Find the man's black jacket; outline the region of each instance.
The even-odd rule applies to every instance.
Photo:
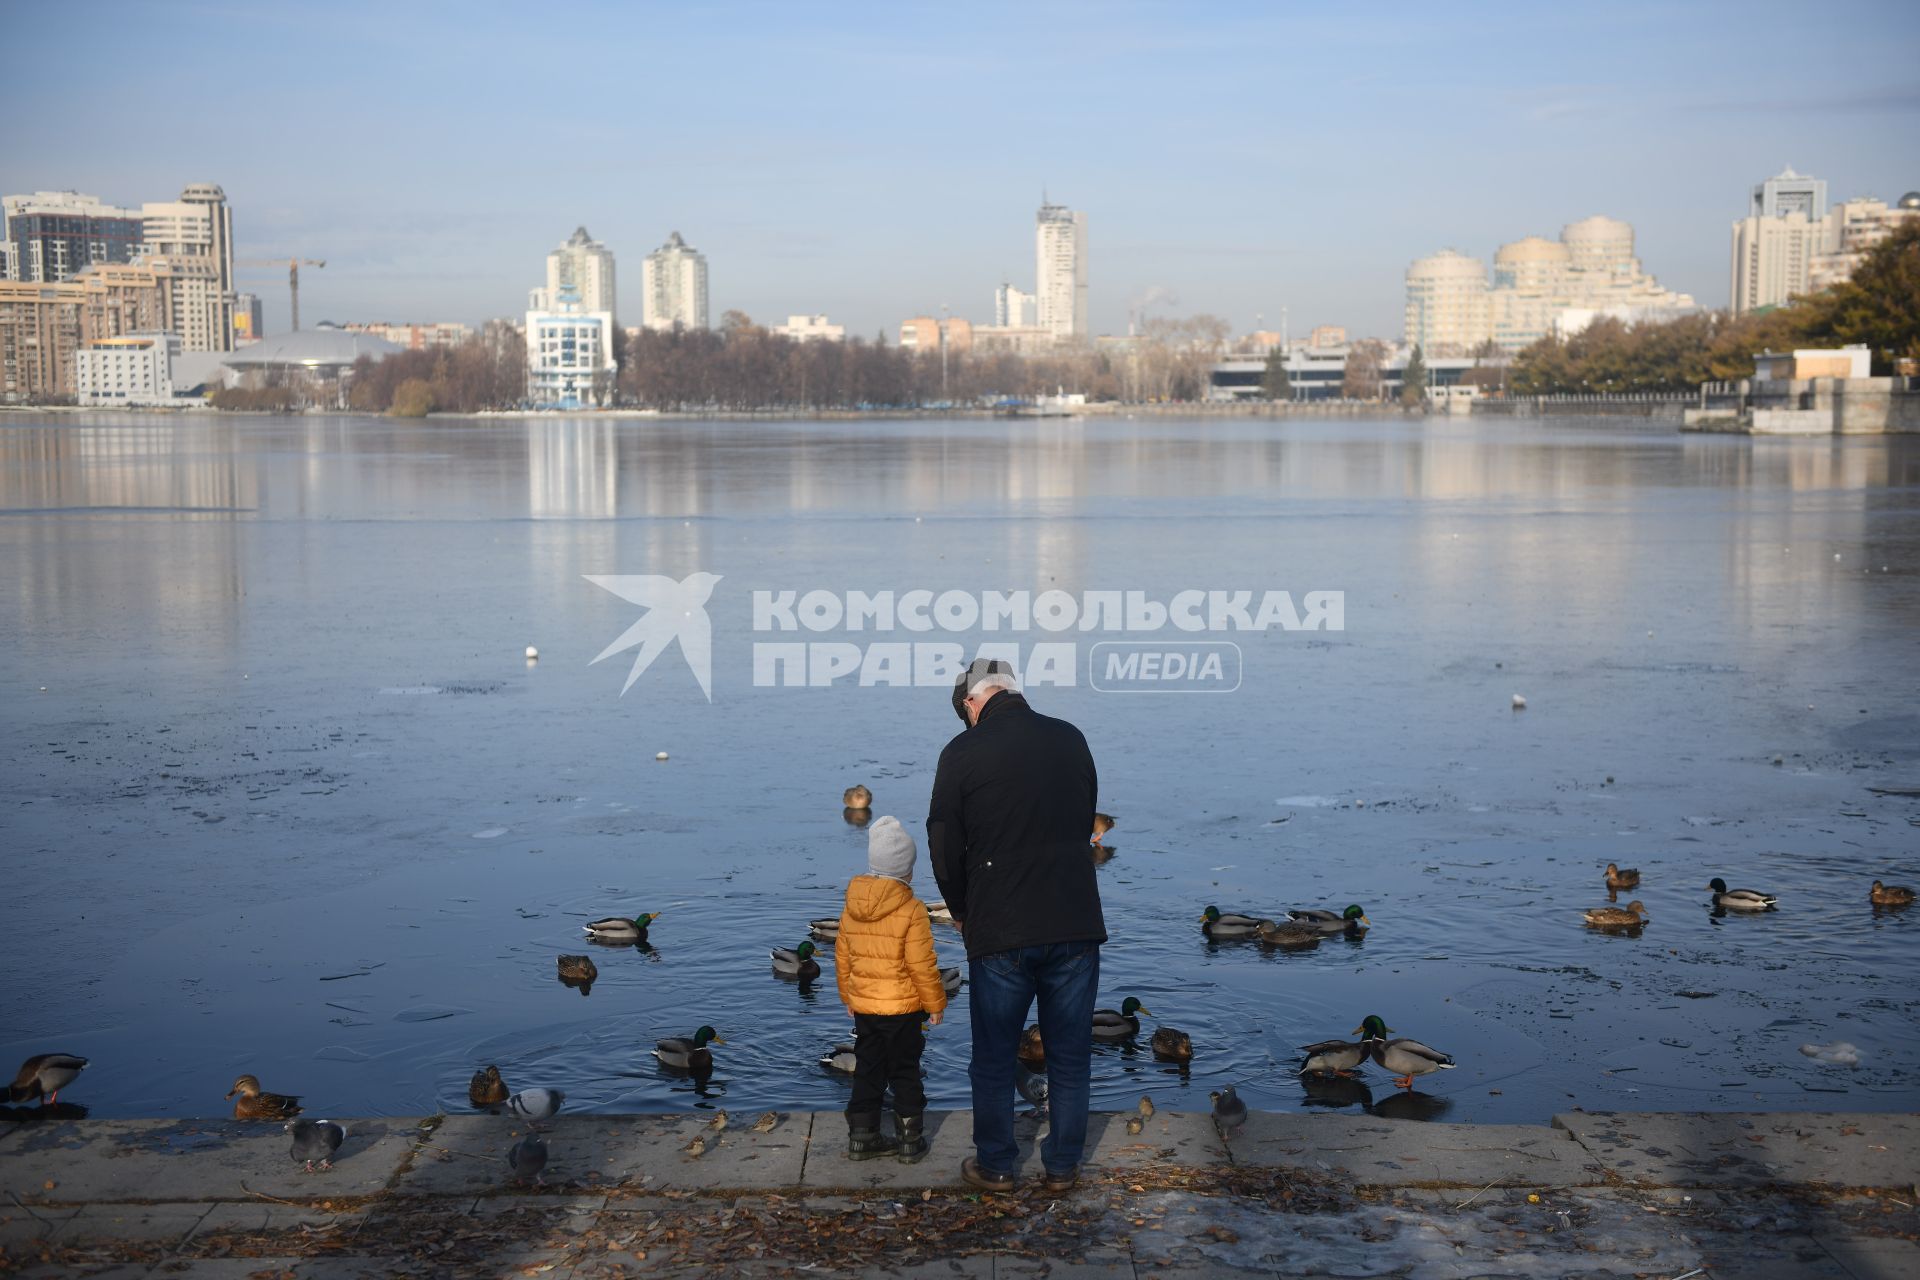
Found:
[[[1002,690],[984,706],[978,723],[948,742],[938,762],[927,826],[930,860],[939,887],[954,917],[962,923],[969,958],[1017,948],[1080,941],[1105,942],[1106,934],[1089,843],[1097,795],[1097,774],[1083,734],[1069,722],[1037,714],[1019,694]]]

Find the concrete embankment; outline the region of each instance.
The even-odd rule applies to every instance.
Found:
[[[509,1118],[481,1115],[351,1121],[334,1169],[309,1174],[291,1160],[281,1126],[216,1120],[38,1120],[0,1126],[0,1274],[173,1277],[809,1274],[967,1277],[1636,1275],[1861,1279],[1919,1275],[1920,1117],[1901,1115],[1567,1113],[1548,1126],[1427,1124],[1362,1117],[1256,1113],[1224,1142],[1206,1115],[1159,1112],[1130,1134],[1127,1115],[1095,1115],[1082,1185],[1065,1196],[1043,1191],[1030,1149],[1016,1193],[983,1197],[960,1182],[958,1161],[971,1151],[969,1113],[930,1115],[934,1152],[924,1163],[848,1162],[838,1113],[780,1113],[764,1133],[744,1114],[716,1134],[709,1114],[561,1117],[547,1129],[551,1160],[542,1189],[511,1186],[503,1155],[524,1130]],[[1020,1121],[1023,1150],[1038,1122]]]

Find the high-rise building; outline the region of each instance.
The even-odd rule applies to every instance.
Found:
[[[1088,275],[1086,213],[1043,202],[1036,219],[1036,285],[1038,326],[1051,332],[1057,340],[1084,340],[1089,334],[1087,314]]]
[[[1419,346],[1428,354],[1476,347],[1490,336],[1490,305],[1486,273],[1482,262],[1450,249],[1415,261],[1407,270],[1404,333],[1406,344]]]
[[[665,244],[643,259],[643,324],[648,329],[669,330],[676,325],[690,329],[706,329],[709,324],[708,297],[708,270],[705,256],[687,245],[678,231],[673,231]]]
[[[1732,310],[1738,315],[1763,307],[1778,306],[1810,291],[1812,262],[1821,245],[1822,227],[1797,211],[1783,216],[1750,216],[1732,223],[1730,286]]]
[[[1036,296],[1032,293],[1023,291],[1011,284],[1003,282],[995,289],[995,327],[1008,328],[1022,328],[1032,326],[1036,323]]]
[[[262,302],[257,295],[250,293],[240,293],[235,296],[233,318],[235,348],[258,341],[265,337]]]
[[[83,340],[84,289],[74,282],[46,283],[0,282],[0,402],[17,403],[65,399],[73,394],[73,357]]]
[[[221,187],[206,182],[187,185],[178,201],[144,203],[141,211],[146,254],[171,259],[183,276],[199,282],[194,287],[180,289],[176,295],[176,323],[170,329],[179,335],[186,352],[233,350],[234,253],[231,210]]]
[[[1818,223],[1826,215],[1826,183],[1822,180],[1799,174],[1788,165],[1781,173],[1753,187],[1749,216],[1771,218],[1799,214],[1810,223]]]
[[[1820,247],[1810,264],[1808,285],[1811,291],[1819,291],[1850,279],[1871,250],[1905,222],[1920,221],[1920,192],[1907,192],[1893,207],[1874,197],[1861,197],[1833,204],[1824,219]]]
[[[535,290],[530,299],[530,309],[558,311],[564,290],[571,289],[580,310],[588,314],[603,313],[617,316],[614,256],[605,245],[593,239],[582,225],[561,245],[547,256],[545,290]]]
[[[69,191],[7,196],[0,200],[5,230],[0,230],[0,254],[5,260],[0,278],[39,283],[55,283],[71,279],[84,267],[97,263],[126,263],[137,254],[144,236],[141,211],[107,205],[94,196]]]
[[[571,285],[563,285],[554,293],[554,305],[547,309],[528,311],[525,322],[527,386],[529,400],[535,407],[571,409],[604,404],[611,396],[617,369],[613,348],[614,324],[610,311],[588,311]]]
[[[1504,350],[1517,351],[1562,327],[1559,319],[1570,310],[1591,318],[1606,315],[1637,322],[1670,318],[1695,308],[1693,297],[1662,288],[1635,256],[1633,227],[1621,220],[1596,215],[1565,226],[1557,242],[1533,235],[1501,246],[1495,254],[1490,290],[1480,261],[1450,251],[1414,262],[1407,275],[1406,344],[1419,344],[1428,356],[1466,356],[1490,339]]]

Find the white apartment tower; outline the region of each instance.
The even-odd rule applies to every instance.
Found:
[[[1049,331],[1056,340],[1080,340],[1088,336],[1086,214],[1044,202],[1037,213],[1036,244],[1037,325]]]
[[[705,256],[686,244],[679,232],[674,231],[665,244],[643,259],[643,324],[647,329],[670,330],[677,324],[686,329],[706,329],[709,325],[707,260]]]
[[[582,225],[560,246],[548,255],[545,289],[534,291],[530,299],[532,310],[558,309],[564,290],[573,290],[580,311],[590,314],[601,313],[616,317],[614,256],[605,245],[593,239]]]
[[[145,254],[173,262],[194,285],[176,292],[174,327],[187,351],[229,351],[233,349],[234,262],[231,209],[220,186],[207,182],[188,185],[177,202],[145,202],[141,212]]]
[[[1036,299],[1033,293],[1026,292],[1009,283],[1003,283],[995,289],[995,327],[1023,328],[1035,326]]]
[[[1754,187],[1748,216],[1731,225],[1730,300],[1735,314],[1786,303],[1793,297],[1810,292],[1813,258],[1823,250],[1826,193],[1824,181],[1796,173],[1791,167]]]

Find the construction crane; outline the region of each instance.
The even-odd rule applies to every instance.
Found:
[[[299,269],[302,264],[323,269],[326,265],[324,260],[302,259],[296,257],[284,259],[258,260],[241,260],[239,265],[251,267],[276,267],[285,266],[288,270],[291,306],[291,329],[297,332],[299,328]]]

